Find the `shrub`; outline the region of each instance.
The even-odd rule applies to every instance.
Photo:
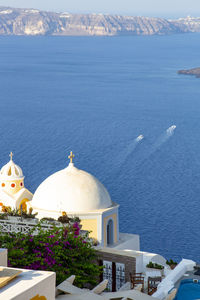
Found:
[[[8,250],[8,265],[11,267],[39,270],[53,271],[56,272],[57,285],[71,275],[76,275],[76,280],[75,284],[81,288],[87,284],[95,285],[101,272],[101,268],[93,262],[97,260],[95,249],[92,248],[92,244],[86,233],[83,237],[80,233],[79,223],[75,223],[70,226],[55,227],[45,232],[41,227],[41,225],[36,225],[39,234],[33,236],[34,229],[27,234],[17,233],[0,233],[0,247],[7,248]]]
[[[148,268],[162,269],[164,269],[164,266],[160,265],[161,264],[154,263],[150,261],[146,266]]]
[[[179,264],[171,259],[168,261],[167,259],[166,264],[168,264],[170,266],[172,265],[176,265]]]
[[[58,219],[59,222],[65,224],[72,223],[76,223],[74,222],[80,223],[80,221],[79,217],[68,217],[67,213],[66,212],[62,212],[62,214]]]
[[[67,215],[63,215],[59,217],[58,220],[58,221],[63,224],[67,224],[71,221],[70,220]]]
[[[21,211],[21,209],[13,209],[9,206],[4,206],[3,204],[2,209],[2,213],[0,215],[0,219],[6,219],[8,215],[9,216],[13,216],[27,218],[31,218],[31,219],[35,218],[35,217],[38,213],[33,214],[33,209],[31,208],[29,208],[29,212],[27,214],[27,211]]]

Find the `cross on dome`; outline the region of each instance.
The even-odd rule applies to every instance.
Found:
[[[69,157],[68,155],[69,160],[70,158],[70,163],[73,163],[73,159],[75,156],[71,150]]]
[[[9,155],[10,157],[11,162],[13,159],[13,152],[11,151]]]

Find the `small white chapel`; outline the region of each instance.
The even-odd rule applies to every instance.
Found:
[[[64,212],[70,217],[78,217],[81,221],[82,229],[90,232],[90,237],[93,238],[96,244],[103,247],[114,247],[118,249],[122,249],[126,248],[136,250],[140,250],[139,236],[134,234],[119,233],[119,215],[118,213],[119,205],[111,200],[111,198],[105,186],[96,178],[88,172],[78,169],[73,162],[75,155],[71,152],[69,156],[69,164],[64,169],[60,170],[46,178],[38,187],[33,195],[24,185],[24,177],[22,169],[13,160],[13,155],[11,151],[10,160],[6,165],[1,168],[0,175],[0,211],[3,206],[9,206],[13,209],[21,209],[25,211],[32,207],[34,213],[38,213],[37,217],[40,219],[45,218],[53,218],[57,220]]]
[[[0,175],[0,205],[1,209],[4,206],[9,206],[13,209],[21,209],[25,211],[27,207],[27,202],[31,201],[33,196],[33,195],[29,190],[25,188],[24,183],[24,176],[22,170],[18,165],[14,163],[13,158],[13,154],[11,151],[10,156],[10,161],[5,165],[1,168]]]
[[[128,235],[119,233],[119,217],[118,213],[119,205],[112,201],[110,195],[105,187],[97,178],[85,171],[78,169],[74,164],[73,160],[75,155],[71,152],[68,158],[70,159],[68,166],[61,170],[51,175],[39,185],[29,205],[33,208],[33,212],[37,212],[39,218],[50,217],[57,219],[64,211],[70,217],[78,216],[81,221],[82,229],[90,231],[90,236],[96,241],[98,245],[105,246],[120,246],[120,244],[128,243],[130,247],[139,250],[139,236],[137,235],[128,234]]]

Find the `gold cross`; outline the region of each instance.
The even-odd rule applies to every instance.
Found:
[[[71,150],[69,157],[68,155],[69,160],[70,158],[70,163],[73,163],[73,159],[75,156]]]
[[[9,157],[10,155],[10,159],[12,162],[13,157],[13,153],[11,151],[10,153]]]

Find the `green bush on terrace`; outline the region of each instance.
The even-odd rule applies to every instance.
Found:
[[[178,263],[177,262],[172,260],[171,258],[169,261],[167,259],[166,264],[170,265],[169,266],[173,265],[177,265]]]
[[[154,263],[150,261],[146,266],[148,268],[149,268],[162,269],[160,270],[164,269],[164,266],[160,265],[161,264]]]
[[[98,281],[98,277],[101,272],[101,267],[94,263],[97,258],[95,250],[92,247],[92,243],[88,238],[88,234],[80,235],[80,230],[79,225],[77,222],[72,225],[65,227],[54,227],[46,232],[42,229],[40,224],[36,226],[38,230],[38,235],[33,235],[34,229],[27,234],[17,233],[0,233],[0,248],[8,248],[8,266],[12,267],[39,270],[52,271],[56,272],[56,283],[59,284],[71,275],[76,275],[76,279],[75,284],[80,287],[86,286],[86,284],[95,285]]]

